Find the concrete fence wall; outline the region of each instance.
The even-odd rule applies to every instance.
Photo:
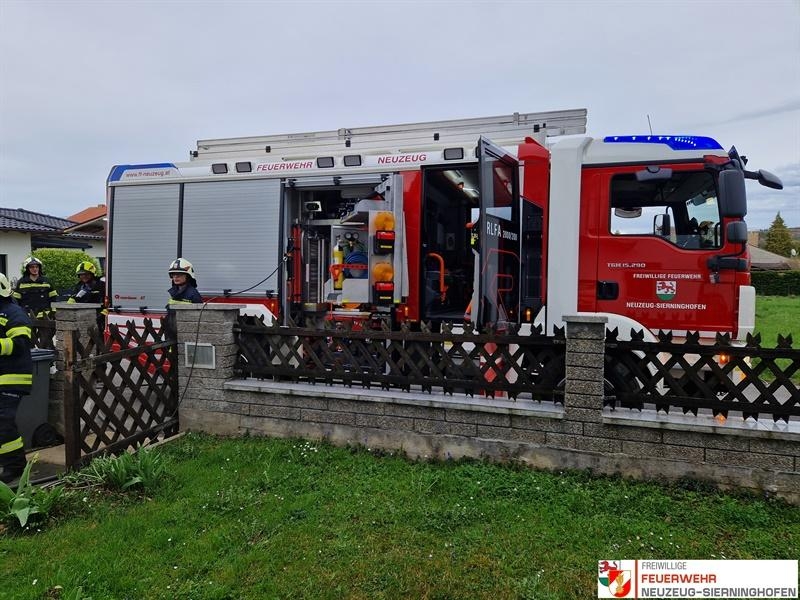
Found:
[[[65,420],[64,409],[67,393],[65,381],[64,344],[65,337],[71,335],[75,331],[80,332],[79,340],[85,345],[89,340],[89,328],[97,325],[97,311],[101,308],[99,304],[85,304],[60,302],[52,304],[56,317],[55,349],[56,351],[55,372],[50,379],[48,421],[62,436],[65,431]]]
[[[712,482],[723,488],[744,488],[779,496],[800,504],[800,425],[745,421],[732,418],[722,423],[711,417],[658,414],[654,411],[603,408],[604,318],[578,315],[567,318],[567,378],[564,405],[546,405],[531,401],[463,397],[234,379],[233,370],[237,352],[232,329],[240,307],[231,305],[177,306],[181,429],[229,435],[247,434],[327,440],[339,445],[358,444],[371,448],[405,452],[409,457],[446,459],[466,457],[519,462],[547,470],[588,469],[596,473],[664,481],[688,478]],[[213,344],[217,356],[214,369],[184,366],[184,343]]]

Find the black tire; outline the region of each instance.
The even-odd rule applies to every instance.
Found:
[[[618,401],[618,393],[634,394],[642,388],[629,367],[618,357],[606,354],[604,370],[604,393],[603,406],[609,406],[614,407],[618,404],[623,407],[642,410],[643,402],[639,397],[627,397]],[[562,359],[561,361],[553,361],[544,372],[541,382],[542,388],[548,392],[544,398],[562,404],[566,381],[565,367]]]
[[[627,397],[618,399],[618,394],[634,394],[642,388],[631,370],[625,363],[621,357],[612,355],[606,355],[604,373],[604,398],[603,405],[615,407],[618,402],[621,407],[643,409],[643,401],[638,397]]]

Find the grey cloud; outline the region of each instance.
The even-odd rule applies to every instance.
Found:
[[[800,111],[800,98],[796,98],[771,106],[766,106],[756,110],[748,111],[733,115],[723,119],[708,121],[698,124],[693,125],[693,127],[706,127],[736,123],[740,123],[770,117],[775,117],[785,115],[796,111]]]
[[[734,116],[722,122],[738,122],[765,117],[781,115],[787,113],[800,110],[800,97],[774,106],[768,107],[753,111],[744,112]]]

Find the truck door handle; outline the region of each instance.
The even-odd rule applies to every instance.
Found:
[[[597,299],[602,300],[614,300],[618,298],[619,294],[619,283],[612,281],[597,281]]]

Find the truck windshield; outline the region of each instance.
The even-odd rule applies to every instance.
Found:
[[[623,236],[657,236],[679,247],[689,249],[701,249],[718,248],[722,246],[719,208],[714,177],[706,171],[677,171],[667,180],[637,181],[634,173],[619,175],[612,178],[610,205],[610,234]]]

